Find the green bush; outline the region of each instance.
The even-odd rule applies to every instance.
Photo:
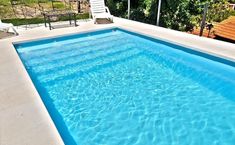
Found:
[[[196,26],[200,26],[205,3],[209,3],[208,13],[206,21],[211,23],[215,22],[219,22],[227,18],[231,15],[235,15],[235,12],[231,10],[228,6],[229,4],[229,0],[162,0],[161,11],[160,22],[160,26],[169,28],[182,31],[187,31],[191,29]],[[131,0],[131,19],[155,25],[156,24],[158,4],[159,0]],[[107,0],[107,4],[111,11],[115,16],[126,17],[127,13],[127,0]],[[230,2],[235,2],[235,0],[230,0]]]
[[[24,19],[18,18],[15,18],[11,19],[7,19],[1,20],[6,23],[11,23],[16,26],[30,24],[37,24],[45,22],[44,21],[44,19],[42,18],[38,18]]]
[[[11,23],[16,26],[30,24],[35,24],[44,23],[44,19],[41,17],[37,17],[39,18],[22,19],[18,18],[8,19],[3,19],[2,21],[6,23]],[[80,14],[76,15],[76,18],[79,19],[85,19],[89,18],[89,14],[87,13],[83,13],[85,14]],[[62,17],[61,17],[57,20],[60,21],[65,21],[69,20],[69,17],[64,16]]]

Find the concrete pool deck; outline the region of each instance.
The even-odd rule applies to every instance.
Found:
[[[118,27],[150,36],[179,44],[195,50],[211,54],[230,60],[235,61],[235,45],[230,43],[200,37],[185,33],[167,29],[119,18],[114,18],[114,24],[103,24],[95,25],[92,21],[84,22],[79,22],[80,26],[76,27],[63,28],[51,30],[42,26],[27,30],[19,30],[19,36],[9,38],[0,40],[0,145],[60,145],[64,144],[57,130],[44,105],[20,59],[12,44],[12,43],[48,37],[54,37],[56,36],[82,32],[113,27]]]

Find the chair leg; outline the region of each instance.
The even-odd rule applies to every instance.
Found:
[[[43,14],[44,19],[44,23],[45,27],[47,27],[47,23],[46,16],[47,15]]]
[[[71,25],[72,24],[71,21],[71,14],[69,14],[69,24]]]
[[[12,29],[14,31],[15,35],[19,35],[15,28],[13,26]]]
[[[15,28],[13,27],[9,27],[11,28],[5,29],[5,33],[6,31],[8,33],[10,29],[12,29],[15,35],[19,35]]]
[[[95,17],[94,19],[94,24],[98,23],[97,22],[97,19]]]
[[[75,13],[74,15],[74,19],[75,27],[79,25],[77,25],[76,15]]]

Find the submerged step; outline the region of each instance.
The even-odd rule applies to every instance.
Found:
[[[65,67],[62,69],[55,71],[51,71],[47,73],[39,74],[41,73],[37,74],[38,81],[39,79],[41,83],[44,83],[60,79],[63,79],[63,77],[73,74],[77,74],[77,73],[85,71],[92,68],[96,66],[100,66],[109,63],[111,63],[118,60],[127,58],[128,57],[141,53],[142,51],[136,48],[129,49],[128,47],[128,49],[119,51],[102,57],[97,58],[87,62],[82,62],[84,63],[80,64],[79,63],[72,66]]]
[[[49,72],[53,70],[54,71],[62,69],[65,67],[72,66],[78,64],[78,63],[81,64],[84,62],[94,61],[92,60],[97,59],[100,57],[104,57],[110,54],[121,51],[133,48],[135,45],[131,43],[128,44],[126,44],[125,47],[120,48],[119,46],[114,46],[110,48],[108,46],[107,48],[105,47],[101,49],[94,51],[95,52],[91,51],[89,53],[74,55],[71,57],[67,57],[63,59],[59,59],[55,61],[49,62],[51,63],[46,63],[42,65],[38,66],[31,67],[34,73],[44,73]]]
[[[27,58],[28,59],[32,59],[36,57],[39,57],[44,56],[50,54],[56,54],[62,52],[68,51],[71,50],[72,46],[76,45],[76,47],[81,48],[85,46],[91,45],[97,45],[107,43],[110,41],[112,41],[118,39],[125,38],[125,36],[121,35],[115,35],[115,37],[109,36],[102,37],[98,37],[94,39],[91,37],[90,39],[86,40],[75,39],[71,42],[70,40],[69,42],[65,44],[58,42],[55,41],[50,43],[49,46],[38,49],[34,49],[33,50],[34,46],[31,51],[31,48],[24,48],[24,50],[18,49],[17,51],[21,53],[21,55]],[[39,47],[38,45],[36,48]],[[31,55],[28,55],[29,54]]]
[[[82,37],[77,36],[75,35],[73,36],[69,39],[64,40],[51,38],[51,40],[50,38],[46,44],[45,42],[41,44],[41,42],[30,42],[33,44],[27,45],[22,45],[24,46],[19,45],[17,49],[19,53],[31,52],[29,53],[36,51],[43,51],[50,48],[55,46],[56,43],[60,45],[66,45],[78,42],[88,42],[92,40],[93,41],[100,39],[107,39],[111,36],[118,36],[122,35],[122,33],[118,31],[112,31],[114,32],[110,32],[98,35],[93,35],[87,34],[86,36]],[[37,45],[37,47],[34,46]],[[42,41],[44,41],[43,39]],[[47,41],[46,39],[45,41]]]
[[[94,53],[102,49],[109,49],[117,46],[114,44],[110,45],[109,43],[101,43],[99,44],[89,45],[85,46],[81,46],[80,44],[69,46],[65,46],[65,48],[68,47],[70,48],[70,50],[61,52],[51,55],[42,56],[38,57],[32,59],[25,63],[27,67],[36,66],[46,65],[49,63],[59,61],[63,59],[66,59],[75,56],[79,57],[89,53]],[[116,40],[121,43],[126,44],[133,42],[122,38],[119,39]]]

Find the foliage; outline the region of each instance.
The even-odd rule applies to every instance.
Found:
[[[1,20],[6,23],[11,23],[16,26],[30,24],[35,24],[44,23],[44,19],[40,17],[36,18],[32,18],[28,19],[17,18],[7,19]],[[83,13],[85,14],[79,14],[75,17],[78,19],[85,19],[89,18],[89,14],[87,13]],[[65,16],[61,17],[60,16],[59,21],[64,21],[69,20],[69,18]]]
[[[177,30],[186,31],[191,29],[196,26],[196,27],[200,26],[200,22],[201,23],[204,6],[207,2],[209,5],[207,16],[207,22],[213,23],[214,22],[219,22],[225,19],[231,15],[235,15],[235,11],[232,11],[228,6],[229,3],[235,3],[235,0],[162,0],[160,22],[160,26]],[[131,0],[131,13],[130,18],[133,20],[139,21],[155,25],[156,24],[158,3],[159,0]],[[105,0],[106,4],[109,8],[112,14],[116,16],[127,18],[127,0]],[[0,19],[12,17],[14,16],[10,3],[10,0],[0,0]],[[24,1],[29,7],[36,4],[38,0],[18,0],[20,1]],[[61,9],[65,7],[61,2],[55,2],[54,5],[57,9]],[[42,1],[46,1],[45,5],[51,6],[50,0],[39,0]],[[34,21],[37,22],[37,20]]]
[[[162,0],[161,10],[160,25],[161,26],[177,30],[186,31],[191,29],[196,26],[200,25],[205,4],[208,3],[209,5],[207,16],[207,22],[219,22],[225,19],[231,15],[235,13],[234,11],[230,10],[228,6],[229,2],[235,2],[235,0],[179,0]],[[131,14],[130,18],[134,20],[152,24],[156,25],[158,2],[158,0],[131,0]],[[107,0],[107,6],[111,9],[111,13],[117,16],[123,17],[127,17],[127,0]]]
[[[21,1],[27,4],[32,4],[37,3],[38,0],[18,0],[16,1]],[[10,5],[10,1],[12,0],[0,0],[0,5]],[[46,0],[48,1],[50,0]]]
[[[30,24],[37,24],[45,22],[44,21],[44,19],[42,18],[35,18],[27,19],[17,18],[13,18],[11,19],[7,19],[1,20],[6,23],[11,23],[15,26],[23,25]]]
[[[183,30],[187,27],[185,26],[191,25],[190,17],[191,17],[189,3],[185,0],[174,1],[168,0],[170,1],[165,0],[165,4],[164,2],[162,6],[161,22],[160,24],[163,26],[173,29],[178,30]],[[196,10],[194,9],[193,9],[194,11]]]
[[[145,22],[146,21],[146,17],[144,13],[144,9],[138,8],[131,11],[130,19],[142,22]]]
[[[232,11],[229,7],[229,2],[226,0],[219,0],[216,2],[210,2],[212,3],[210,7],[209,6],[208,17],[208,21],[211,22],[219,22],[223,20],[228,18],[232,13],[233,9]]]
[[[110,10],[110,11],[113,15],[123,17],[127,17],[127,0],[107,0],[107,1],[106,3]]]
[[[37,16],[41,14],[41,9],[39,6],[38,2],[42,2],[39,4],[45,8],[43,9],[50,10],[52,9],[52,4],[51,0],[13,0],[19,2],[18,5],[11,6],[11,0],[0,0],[0,19],[13,18],[20,18],[24,17],[23,12],[24,10],[24,13],[27,13],[26,16],[32,18],[39,17]],[[66,0],[59,1],[53,0],[54,1],[53,4],[54,9],[65,9],[70,7],[68,3],[65,3]]]

